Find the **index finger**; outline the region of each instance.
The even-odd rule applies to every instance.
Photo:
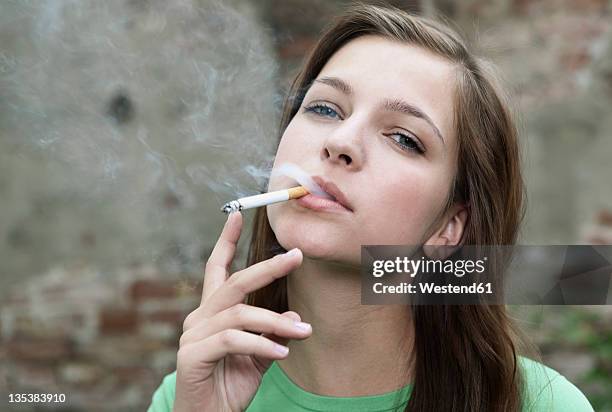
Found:
[[[272,258],[262,261],[233,274],[210,298],[203,307],[203,312],[206,317],[211,316],[221,311],[244,301],[248,294],[261,288],[271,283],[275,280],[285,276],[302,263],[303,256],[301,251],[296,248],[284,254],[278,255]]]
[[[223,284],[227,278],[229,269],[234,257],[242,227],[242,216],[240,212],[232,212],[228,217],[221,234],[214,247],[206,264],[203,285],[202,298],[201,302],[203,303],[206,297],[209,296]]]

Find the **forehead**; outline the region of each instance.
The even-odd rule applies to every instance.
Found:
[[[400,99],[417,106],[431,117],[447,137],[452,134],[454,78],[455,68],[449,61],[417,46],[389,39],[381,36],[367,35],[351,40],[337,51],[326,63],[318,77],[338,77],[351,85],[355,94],[355,98],[362,101],[370,100],[374,103],[381,99]]]

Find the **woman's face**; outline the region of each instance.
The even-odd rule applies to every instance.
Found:
[[[280,244],[287,249],[299,247],[305,256],[352,264],[360,264],[360,245],[389,244],[420,244],[427,241],[427,236],[443,207],[456,169],[456,139],[453,127],[453,112],[454,68],[449,62],[421,48],[370,35],[352,40],[335,53],[324,67],[306,94],[301,107],[284,132],[275,158],[274,169],[287,162],[296,164],[309,174],[334,184],[344,195],[347,208],[317,208],[296,200],[267,206],[267,213],[272,228]],[[280,175],[270,180],[269,191],[295,186],[295,180]]]

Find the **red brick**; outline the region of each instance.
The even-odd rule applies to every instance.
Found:
[[[600,224],[608,226],[612,226],[612,211],[603,209],[605,210],[600,210],[597,217],[597,222]]]
[[[137,329],[138,321],[138,317],[136,311],[132,309],[123,309],[105,308],[100,311],[99,316],[99,329],[100,333],[108,335],[133,332]]]
[[[307,54],[314,46],[316,41],[315,37],[299,37],[293,41],[279,48],[278,51],[279,57],[282,59],[296,58],[300,58]]]
[[[588,52],[584,47],[583,49],[571,51],[566,53],[561,56],[561,64],[567,69],[571,71],[575,71],[582,68],[590,63],[591,57]]]
[[[73,350],[73,346],[69,339],[65,338],[47,338],[39,337],[34,339],[16,338],[10,341],[7,345],[7,352],[9,359],[21,361],[46,362],[55,362],[60,361],[72,356]]]
[[[176,282],[172,281],[156,280],[138,280],[131,285],[130,290],[130,296],[133,300],[138,302],[142,300],[164,298],[172,298],[177,296]]]
[[[168,323],[173,325],[177,324],[181,324],[186,316],[186,314],[181,311],[175,310],[160,310],[151,313],[146,316],[146,319],[150,321],[164,323]]]
[[[120,366],[113,368],[112,373],[117,380],[121,382],[128,383],[136,381],[140,381],[144,378],[151,374],[150,369],[143,366]]]
[[[3,306],[9,307],[13,307],[17,306],[20,307],[25,306],[29,304],[29,300],[27,298],[23,293],[24,292],[21,292],[17,293],[12,293],[8,295],[4,300],[3,298]]]
[[[48,393],[52,393],[57,391],[56,365],[37,363],[21,363],[18,367],[18,373],[11,380],[16,387],[10,391],[18,391],[25,388],[37,388],[44,389]]]
[[[567,5],[574,9],[584,13],[585,12],[590,11],[601,12],[605,10],[608,6],[608,0],[572,0],[568,2],[567,1]]]

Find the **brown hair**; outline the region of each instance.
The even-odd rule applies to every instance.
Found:
[[[335,20],[318,41],[293,83],[285,104],[281,121],[279,138],[301,105],[306,91],[328,60],[338,49],[351,40],[364,35],[377,35],[423,48],[445,58],[457,68],[457,79],[454,100],[454,118],[458,145],[457,174],[448,195],[447,208],[457,202],[468,204],[470,212],[462,242],[468,245],[510,245],[515,243],[519,225],[523,215],[523,190],[516,130],[508,105],[483,61],[473,56],[456,33],[443,24],[390,7],[356,4]],[[517,336],[504,305],[455,305],[435,306],[413,305],[411,309],[414,326],[413,388],[407,407],[408,411],[518,411],[521,406],[521,380],[517,360]],[[268,221],[265,207],[256,212],[247,262],[250,265],[269,258],[283,249],[278,243]],[[284,277],[249,295],[247,302],[252,305],[264,307],[281,313],[288,310],[286,281]]]

